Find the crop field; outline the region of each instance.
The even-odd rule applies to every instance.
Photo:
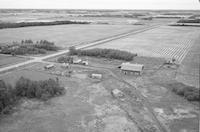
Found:
[[[122,50],[130,51],[131,52],[136,53],[141,56],[159,57],[170,58],[174,57],[180,64],[190,49],[193,45],[194,41],[199,37],[200,31],[198,28],[190,27],[176,27],[162,26],[162,27],[146,31],[142,33],[131,36],[118,40],[106,43],[102,45],[95,46],[95,48],[114,48]]]
[[[177,80],[185,83],[186,84],[194,86],[198,88],[199,88],[199,81],[200,77],[199,79],[200,73],[199,75],[200,61],[200,37],[197,38],[193,46],[184,59],[181,66],[178,71],[177,74],[178,72],[177,76]]]
[[[133,30],[137,30],[138,29],[143,28],[146,26],[138,25],[89,25],[80,25],[76,24],[78,25],[66,25],[50,26],[28,27],[24,28],[8,29],[4,29],[0,30],[0,44],[9,43],[13,42],[14,41],[20,41],[24,39],[41,40],[41,39],[55,42],[56,45],[63,47],[67,47],[73,45],[85,43],[105,38]]]
[[[4,55],[0,55],[0,68],[3,67],[13,64],[19,63],[24,61],[28,60],[28,59],[20,57],[12,56]]]

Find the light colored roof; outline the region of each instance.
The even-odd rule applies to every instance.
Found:
[[[132,64],[128,62],[129,63],[122,63],[121,66],[121,70],[132,71],[139,71],[139,72],[143,70],[144,66],[145,65],[139,64]]]
[[[47,68],[55,67],[54,66],[54,64],[50,64],[48,65],[44,66]]]

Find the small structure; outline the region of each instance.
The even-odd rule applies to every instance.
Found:
[[[43,67],[46,69],[51,69],[55,67],[55,65],[54,64],[50,64]]]
[[[70,64],[68,63],[64,63],[60,66],[65,69],[70,68]]]
[[[89,64],[88,61],[82,61],[81,64],[84,65],[88,65]]]
[[[115,97],[120,97],[118,98],[124,97],[124,95],[122,91],[118,89],[115,89],[111,91],[111,94]]]
[[[73,64],[79,64],[83,61],[81,59],[77,57],[73,57]]]
[[[122,72],[124,72],[124,74],[131,73],[138,73],[140,76],[142,74],[144,67],[144,65],[140,64],[134,64],[127,62],[129,63],[122,63],[120,67]]]
[[[168,58],[165,60],[165,64],[172,65],[176,64],[176,59],[174,58]]]
[[[102,79],[102,74],[97,74],[93,73],[92,75],[91,73],[91,78],[96,79]]]

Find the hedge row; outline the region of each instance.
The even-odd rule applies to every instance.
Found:
[[[22,40],[21,43],[14,43],[11,45],[5,46],[1,46],[0,49],[1,47],[1,51],[0,53],[5,54],[24,55],[25,54],[44,54],[48,51],[57,51],[59,48],[52,42],[51,42],[44,40],[38,41],[35,43],[34,44],[32,40]]]
[[[70,47],[69,50],[69,54],[71,55],[86,56],[101,57],[113,59],[116,59],[128,61],[132,61],[135,56],[137,56],[137,54],[135,54],[125,51],[118,50],[112,49],[102,49],[98,48],[85,50],[78,50],[73,47]]]
[[[200,19],[182,19],[177,22],[178,23],[200,23]]]
[[[168,84],[170,88],[171,86],[172,90],[172,91],[178,95],[179,95],[185,98],[189,101],[200,101],[200,89],[190,86],[187,86],[181,83],[171,83],[173,84]]]
[[[54,25],[58,25],[73,24],[91,24],[88,22],[83,22],[75,21],[71,21],[67,20],[69,21],[61,21],[45,22],[28,22],[12,23],[0,23],[0,29],[9,28],[18,28],[22,27],[37,26],[45,26]]]

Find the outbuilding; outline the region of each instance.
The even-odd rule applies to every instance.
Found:
[[[54,64],[50,64],[43,67],[46,69],[51,69],[55,67],[55,65]]]
[[[128,62],[126,63],[122,63],[120,67],[121,67],[121,71],[125,74],[130,73],[138,73],[140,76],[142,74],[144,67],[144,65],[140,64],[133,64]]]
[[[94,73],[92,75],[91,73],[91,78],[96,79],[102,79],[102,74],[98,74]]]
[[[76,56],[74,57],[73,58],[73,64],[79,64],[83,61],[81,59]]]

